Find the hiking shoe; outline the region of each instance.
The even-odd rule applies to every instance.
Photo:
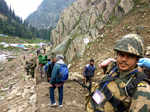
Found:
[[[56,103],[52,103],[54,104],[48,104],[48,106],[55,107],[56,105]]]
[[[62,105],[57,106],[60,108],[61,108],[64,106]]]

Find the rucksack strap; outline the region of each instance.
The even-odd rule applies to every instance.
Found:
[[[150,86],[150,80],[148,79],[144,79],[144,81],[146,81]]]
[[[125,112],[123,111],[127,110],[127,108],[123,102],[118,99],[114,96],[113,95],[111,91],[109,90],[107,86],[105,86],[105,89],[104,87],[103,92],[106,98],[106,101],[110,102],[111,104],[114,108],[115,112]],[[98,110],[97,111],[96,104],[93,100],[92,100],[91,99],[91,103],[93,107],[94,111],[95,112],[103,112]],[[105,83],[102,83],[99,85],[101,89],[102,88],[103,88]]]
[[[109,101],[111,103],[115,110],[115,112],[122,112],[126,110],[127,109],[123,102],[118,99],[114,96],[113,96],[111,91],[109,90],[107,86],[103,89],[103,91],[107,101]],[[101,87],[105,86],[103,84],[105,83],[101,84],[100,83],[100,87]]]
[[[136,72],[135,77],[135,78],[130,81],[125,88],[126,95],[132,97],[136,89],[138,84],[142,81],[147,78],[147,77],[144,72]]]

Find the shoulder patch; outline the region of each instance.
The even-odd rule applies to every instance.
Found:
[[[138,84],[137,87],[146,87],[146,84],[145,84],[141,82],[141,83]]]

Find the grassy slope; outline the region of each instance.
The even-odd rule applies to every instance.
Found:
[[[30,44],[34,43],[38,43],[42,42],[46,43],[49,41],[38,39],[39,38],[33,39],[25,39],[17,37],[7,36],[9,37],[4,37],[0,36],[0,43],[3,42],[16,44],[14,43],[32,43]],[[15,50],[16,51],[20,51],[21,49],[16,48],[12,47],[4,48],[1,44],[0,46],[0,50],[6,50],[10,51]],[[30,47],[30,46],[29,45],[29,47]],[[36,45],[36,47],[37,47],[37,46]]]

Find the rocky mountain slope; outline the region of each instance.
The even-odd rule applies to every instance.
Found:
[[[60,14],[62,10],[72,4],[73,1],[76,1],[74,0],[43,0],[42,4],[39,6],[38,10],[31,14],[26,20],[28,23],[34,27],[38,28],[39,29],[46,29],[51,27],[55,27],[58,21],[59,17]]]
[[[61,53],[65,55],[68,62],[71,62],[73,58],[82,56],[88,43],[93,41],[98,38],[104,37],[103,32],[104,27],[113,22],[111,21],[116,18],[120,19],[131,11],[134,7],[138,0],[110,0],[112,1],[106,0],[76,0],[78,1],[74,2],[72,6],[64,10],[60,17],[60,18],[56,27],[52,32],[52,39],[54,46],[55,50],[54,48],[53,52]]]

